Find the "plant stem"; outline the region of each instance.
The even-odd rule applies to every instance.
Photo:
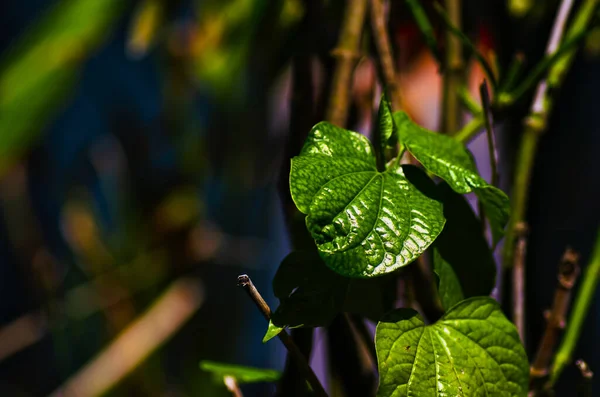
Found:
[[[525,265],[527,245],[527,226],[524,224],[520,224],[518,232],[518,240],[513,271],[513,295],[512,299],[513,307],[513,321],[523,344],[525,343]]]
[[[556,343],[560,332],[564,327],[565,321],[565,317],[569,307],[572,288],[575,284],[580,272],[578,263],[579,255],[570,249],[567,249],[563,255],[558,271],[558,283],[556,287],[552,306],[546,317],[546,327],[530,370],[530,390],[540,390],[549,373],[551,361]]]
[[[430,51],[440,66],[443,63],[438,44],[436,39],[434,30],[419,0],[406,0],[406,4],[410,10],[416,23],[424,37],[426,43]]]
[[[563,81],[559,80],[550,86],[547,81],[541,81],[538,85],[534,99],[530,109],[530,115],[526,118],[515,169],[514,173],[515,177],[511,198],[511,216],[508,223],[503,252],[503,267],[510,268],[513,264],[516,230],[517,225],[524,221],[525,214],[528,197],[528,191],[534,160],[539,138],[546,129],[546,121],[552,109],[553,102],[551,96]],[[553,54],[558,48],[564,31],[567,18],[573,4],[573,0],[562,0],[546,50],[547,55]],[[551,69],[558,67],[558,62]]]
[[[484,118],[484,123],[486,128],[488,145],[488,150],[490,159],[491,171],[492,174],[491,179],[491,184],[497,187],[499,182],[499,174],[497,169],[498,159],[498,154],[496,146],[496,141],[493,126],[493,118],[491,110],[491,104],[487,82],[485,79],[480,86],[480,93],[483,109],[482,113]]]
[[[457,131],[461,123],[461,108],[460,99],[458,93],[464,82],[464,66],[461,40],[448,29],[446,32],[446,46],[443,88],[441,132],[448,134]],[[446,9],[450,23],[459,30],[461,29],[461,0],[445,0]]]
[[[475,138],[484,126],[485,125],[483,114],[477,115],[470,121],[460,130],[454,134],[454,138],[460,142],[466,144],[474,138]]]
[[[348,106],[352,76],[359,49],[365,17],[367,5],[367,0],[348,0],[337,47],[333,51],[333,56],[337,58],[336,67],[333,76],[332,88],[326,113],[326,119],[332,123],[341,127],[345,126],[348,113]]]
[[[385,21],[385,14],[383,0],[370,0],[371,10],[371,22],[375,44],[377,49],[379,63],[383,79],[384,84],[389,90],[391,104],[393,112],[401,109],[401,95],[394,66],[394,59],[391,48],[389,36]]]
[[[567,329],[565,335],[557,353],[555,359],[552,369],[550,383],[554,384],[562,372],[565,367],[570,361],[575,347],[580,335],[583,324],[589,308],[593,299],[597,284],[600,277],[600,227],[599,229],[591,258],[582,278],[583,283],[578,290],[569,319]]]
[[[307,358],[303,355],[286,330],[283,330],[277,335],[295,361],[299,368],[317,396],[327,397],[327,394],[312,369],[307,362]],[[264,300],[252,282],[248,275],[240,275],[238,278],[238,286],[242,287],[245,290],[256,305],[267,321],[269,321],[271,317],[271,311],[268,305]]]

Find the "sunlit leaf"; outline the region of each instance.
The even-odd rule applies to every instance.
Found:
[[[471,192],[475,192],[483,206],[491,227],[494,245],[502,238],[509,214],[509,200],[505,193],[486,182],[478,173],[472,158],[463,144],[448,136],[430,131],[414,123],[405,112],[394,112],[394,118],[401,141],[415,158],[429,171],[443,179],[457,192],[463,194]]]
[[[497,302],[490,298],[480,297],[466,300],[454,306],[438,322],[427,326],[418,313],[411,309],[397,309],[378,323],[375,338],[380,378],[378,397],[388,397],[417,396],[421,397],[462,396],[466,397],[479,396],[526,396],[528,388],[529,366],[526,354],[514,326],[504,316]]]
[[[423,194],[408,181],[400,167],[392,167],[384,172],[377,171],[373,149],[368,139],[357,133],[340,128],[326,122],[321,122],[312,129],[299,156],[292,159],[290,182],[291,195],[299,210],[307,215],[306,224],[317,245],[322,258],[328,266],[342,275],[367,278],[391,272],[410,263],[424,252],[442,230],[444,223],[441,204]]]

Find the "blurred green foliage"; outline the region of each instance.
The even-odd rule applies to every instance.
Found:
[[[9,166],[26,150],[28,146],[38,135],[42,127],[46,124],[69,92],[77,78],[77,73],[82,64],[103,41],[110,32],[111,25],[124,9],[128,1],[116,0],[66,0],[60,2],[46,13],[14,46],[4,57],[0,64],[0,176],[4,174]]]

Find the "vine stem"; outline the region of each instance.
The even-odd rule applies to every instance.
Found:
[[[316,396],[327,397],[327,394],[323,387],[310,366],[309,365],[306,358],[295,343],[286,330],[283,330],[277,335],[295,361],[307,381],[308,381]],[[249,276],[245,274],[238,276],[238,285],[244,289],[263,315],[268,322],[271,317],[271,312],[270,308],[252,282]]]
[[[583,282],[578,291],[574,302],[572,311],[567,324],[568,326],[565,335],[556,355],[554,363],[551,371],[550,384],[554,384],[566,366],[571,360],[573,352],[580,335],[583,324],[589,308],[594,297],[596,288],[600,277],[600,228],[599,228],[591,258],[582,278]]]
[[[480,93],[482,104],[482,114],[484,119],[484,123],[487,135],[488,150],[489,154],[491,170],[491,184],[497,187],[499,183],[499,175],[497,167],[498,161],[498,155],[493,123],[493,117],[491,109],[491,101],[487,82],[485,79],[480,86]]]
[[[571,292],[576,282],[580,272],[578,261],[580,256],[571,249],[567,249],[564,254],[559,265],[558,274],[557,278],[558,282],[555,291],[553,303],[551,309],[547,312],[546,319],[546,327],[530,370],[530,390],[536,391],[543,387],[543,383],[548,376],[552,358],[559,334],[564,327],[566,314],[568,310],[570,302]]]
[[[511,216],[508,223],[503,252],[503,266],[508,269],[513,266],[517,225],[524,221],[525,214],[528,197],[532,168],[539,139],[546,129],[546,121],[553,107],[552,94],[562,83],[563,78],[553,81],[551,85],[549,78],[539,83],[530,110],[530,114],[526,119],[519,150],[515,172],[515,178],[512,191],[511,210]],[[564,33],[567,20],[573,4],[573,0],[562,0],[552,30],[545,54],[550,55],[557,51]],[[563,64],[556,62],[548,73],[553,74],[555,69]],[[587,23],[581,27],[573,25],[572,29],[585,29]],[[573,56],[573,53],[564,56]]]
[[[390,92],[390,98],[393,111],[398,111],[401,107],[401,95],[394,65],[394,59],[391,48],[389,35],[386,26],[384,5],[382,0],[370,0],[371,10],[370,14],[371,18],[371,22],[375,44],[377,49],[379,63],[385,86],[387,86]]]
[[[367,0],[347,0],[347,5],[337,46],[333,51],[333,56],[337,58],[336,67],[333,76],[333,81],[326,114],[326,119],[332,123],[341,127],[345,126],[348,113],[348,106],[350,95],[351,80],[358,53],[360,43],[364,24],[367,5]]]
[[[460,127],[461,117],[461,107],[460,98],[458,94],[460,89],[464,82],[464,65],[462,49],[462,44],[460,39],[448,29],[446,31],[446,48],[443,87],[442,110],[441,131],[447,134],[453,133]],[[461,20],[461,0],[445,0],[446,11],[448,15],[449,22],[460,31],[462,25]]]

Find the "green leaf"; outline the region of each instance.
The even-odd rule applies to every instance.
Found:
[[[393,121],[391,105],[386,93],[385,89],[381,97],[378,114],[379,130],[381,137],[381,149],[392,148],[397,144],[398,138],[396,128]]]
[[[278,335],[285,329],[284,327],[280,327],[276,325],[270,319],[267,331],[264,337],[262,342],[265,343],[267,342]]]
[[[456,396],[522,396],[526,396],[528,388],[529,366],[526,354],[514,326],[504,316],[498,303],[491,298],[479,297],[466,300],[456,305],[434,324],[426,325],[416,311],[409,309],[395,310],[378,323],[375,338],[380,378],[378,397],[417,396],[421,397]]]
[[[292,328],[300,326],[311,327],[325,326],[330,324],[334,317],[342,310],[349,280],[327,268],[317,253],[303,252],[297,251],[290,254],[283,260],[273,280],[273,288],[275,296],[280,299],[280,305],[272,314],[271,320],[274,326],[285,328]],[[265,340],[270,332],[276,332],[269,327]]]
[[[457,192],[463,194],[474,192],[482,204],[491,227],[494,247],[502,237],[509,214],[509,200],[505,193],[486,182],[477,172],[473,159],[464,145],[451,137],[430,131],[414,123],[405,112],[394,112],[394,118],[401,141],[415,158],[429,171],[443,179]]]
[[[247,383],[270,382],[275,382],[281,377],[281,373],[279,371],[268,369],[262,369],[250,367],[228,364],[204,360],[200,362],[200,368],[205,371],[213,373],[220,383],[222,382],[224,377],[229,376],[235,378],[239,384]]]
[[[443,229],[444,221],[441,204],[423,194],[408,181],[401,168],[393,167],[384,172],[378,172],[371,144],[364,136],[335,126],[325,121],[313,127],[300,155],[292,159],[290,178],[291,195],[299,210],[307,215],[306,222],[308,230],[314,238],[322,258],[329,267],[345,276],[366,278],[388,273],[408,264],[421,255]]]
[[[340,312],[347,312],[362,315],[374,321],[378,321],[384,313],[391,309],[396,299],[396,280],[394,276],[371,279],[350,279],[339,275],[327,267],[316,251],[312,252],[295,251],[289,254],[282,262],[273,280],[273,287],[275,295],[280,299],[280,305],[274,312],[263,342],[270,340],[286,328],[327,326]]]
[[[481,224],[466,199],[451,189],[447,183],[442,183],[437,187],[444,206],[444,215],[447,219],[445,228],[433,245],[434,249],[434,270],[439,279],[438,287],[443,306],[447,310],[458,302],[470,297],[481,296],[488,296],[494,287],[496,275],[496,267],[492,252],[481,231]]]

